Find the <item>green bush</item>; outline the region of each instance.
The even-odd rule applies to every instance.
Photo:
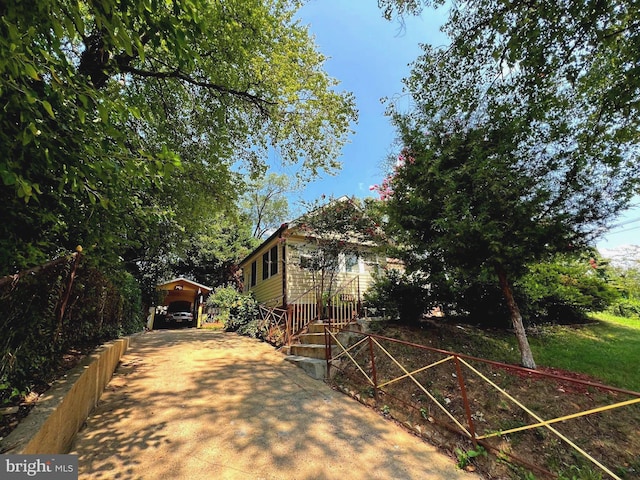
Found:
[[[207,301],[207,305],[221,309],[225,312],[219,318],[223,322],[225,331],[230,331],[255,338],[264,339],[267,333],[267,326],[260,317],[258,304],[251,294],[245,294],[238,292],[236,288],[232,286],[223,286],[214,290]]]
[[[602,311],[618,300],[619,294],[608,278],[608,271],[605,265],[600,266],[594,260],[584,256],[578,257],[558,256],[554,261],[536,264],[529,266],[529,272],[518,281],[516,287],[520,297],[522,297],[523,313],[532,320],[555,323],[571,323],[583,320],[588,312]]]
[[[132,275],[121,269],[115,269],[106,273],[93,266],[90,258],[84,257],[77,268],[75,278],[64,309],[64,315],[60,318],[60,307],[69,283],[72,261],[64,259],[28,275],[21,275],[16,281],[0,286],[0,329],[3,333],[0,342],[0,406],[22,395],[38,384],[47,383],[54,378],[65,354],[71,351],[87,352],[105,341],[142,330],[144,326],[140,289]]]
[[[389,270],[381,274],[374,275],[374,283],[364,296],[366,307],[376,315],[384,316],[396,319],[405,324],[415,324],[420,320],[427,306],[427,290],[425,278],[417,274],[408,274],[393,270]]]
[[[619,293],[619,298],[609,306],[608,311],[613,314],[629,318],[636,317],[640,317],[640,270],[636,269],[612,269],[611,275],[611,281]]]

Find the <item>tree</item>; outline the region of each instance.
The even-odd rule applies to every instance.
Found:
[[[215,215],[208,219],[207,225],[195,231],[188,232],[185,251],[172,266],[173,271],[178,275],[188,276],[198,282],[212,287],[233,284],[239,289],[240,283],[238,264],[241,260],[259,245],[259,241],[252,235],[250,221],[244,215],[222,214],[214,211]]]
[[[419,267],[429,272],[449,269],[449,274],[455,274],[457,269],[477,275],[484,266],[494,271],[510,312],[522,354],[522,364],[531,368],[535,366],[525,333],[521,315],[513,293],[510,277],[520,274],[529,260],[539,257],[546,251],[548,242],[567,244],[567,239],[560,219],[552,222],[538,222],[543,192],[536,196],[536,179],[524,175],[513,168],[513,160],[502,139],[511,137],[504,131],[473,130],[447,133],[432,131],[429,135],[408,131],[403,139],[406,146],[404,164],[400,166],[391,182],[393,192],[387,203],[392,231],[409,250],[408,264]],[[533,192],[529,200],[522,198],[521,192]]]
[[[331,298],[336,286],[336,282],[339,272],[349,268],[349,262],[356,260],[364,254],[363,247],[372,250],[383,247],[383,235],[380,226],[379,210],[373,200],[362,201],[347,196],[333,199],[320,205],[316,203],[307,207],[308,212],[293,223],[295,233],[304,235],[307,239],[299,266],[311,272],[313,276],[313,282],[316,287],[318,302],[318,311],[324,313],[325,302]]]
[[[407,233],[407,242],[430,261],[467,269],[487,264],[494,270],[506,300],[519,340],[524,366],[534,366],[511,285],[527,262],[544,258],[548,253],[583,247],[605,230],[637,190],[639,180],[636,166],[639,82],[629,76],[637,66],[636,5],[613,1],[590,6],[585,2],[515,2],[480,0],[453,5],[443,30],[451,37],[450,45],[437,48],[426,45],[405,84],[416,105],[410,113],[397,112],[392,104],[389,111],[399,129],[406,156],[416,161],[405,165],[391,183],[396,224],[423,230]],[[386,14],[412,12],[442,2],[402,0],[381,2]]]
[[[438,49],[442,58],[449,55],[455,57],[461,78],[471,72],[483,71],[498,83],[508,79],[518,84],[519,95],[525,95],[524,102],[532,105],[532,100],[545,101],[544,97],[535,97],[549,88],[569,89],[572,96],[577,94],[579,103],[592,105],[579,118],[580,122],[590,120],[593,125],[605,129],[610,125],[622,136],[633,138],[639,120],[638,115],[640,81],[637,77],[637,65],[639,4],[626,0],[607,0],[595,2],[589,0],[567,1],[535,0],[531,1],[481,0],[448,3],[443,0],[378,0],[386,19],[420,14],[424,8],[438,8],[444,5],[450,8],[448,20],[442,29],[451,39],[450,45]]]
[[[270,229],[274,229],[285,221],[290,213],[288,201],[286,194],[295,191],[298,187],[292,184],[291,178],[285,174],[270,173],[264,177],[260,177],[254,180],[249,184],[247,193],[244,195],[242,203],[243,210],[247,212],[253,225],[253,236],[256,238],[262,238]]]
[[[93,3],[64,0],[6,4],[0,7],[0,97],[3,107],[0,117],[0,145],[5,153],[0,161],[0,198],[5,212],[0,241],[0,270],[5,273],[43,260],[78,243],[91,245],[115,259],[126,250],[146,241],[146,237],[132,238],[132,230],[149,235],[168,223],[190,224],[195,205],[207,199],[233,202],[245,186],[234,170],[260,171],[271,148],[277,150],[285,163],[299,166],[308,176],[339,167],[335,159],[355,116],[351,94],[335,91],[336,82],[323,71],[324,58],[316,49],[305,28],[294,17],[300,3],[295,0],[193,0],[186,2],[101,0]]]

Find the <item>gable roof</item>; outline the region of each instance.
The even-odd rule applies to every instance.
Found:
[[[211,292],[213,290],[212,287],[209,287],[183,277],[178,277],[171,280],[166,281],[157,285],[156,288],[163,290],[170,290],[173,288],[161,288],[164,287],[168,287],[172,284],[188,284],[192,286],[198,288],[191,288],[195,290],[199,289],[205,291],[205,293]]]
[[[334,203],[348,201],[351,197],[344,195],[331,200],[325,204],[321,205],[310,211],[300,216],[293,220],[284,223],[270,235],[267,239],[262,242],[244,258],[240,261],[238,265],[241,266],[246,262],[268,243],[280,236],[282,232],[290,228],[294,228],[297,226],[300,219],[309,215],[313,215],[315,211],[319,211],[323,208]]]
[[[262,242],[253,250],[238,263],[239,266],[243,265],[247,260],[258,252],[258,251],[275,238],[279,237],[282,232],[289,228],[289,223],[283,223],[280,227],[273,232],[267,239]]]

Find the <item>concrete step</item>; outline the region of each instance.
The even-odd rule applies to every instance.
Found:
[[[288,361],[301,368],[309,375],[315,379],[322,380],[326,378],[326,361],[324,360],[293,355],[285,356],[285,360]]]
[[[328,324],[322,323],[310,323],[308,326],[308,332],[311,333],[320,333],[324,334],[325,328]]]
[[[299,342],[302,344],[308,344],[325,345],[325,333],[307,333],[299,335]]]
[[[291,346],[291,354],[293,355],[306,357],[324,360],[326,356],[325,351],[325,345],[301,344],[296,344]]]
[[[308,332],[311,333],[324,333],[325,327],[325,326],[329,326],[329,323],[323,323],[313,322],[315,323],[310,323],[308,326]],[[338,328],[334,328],[334,330],[338,330]]]

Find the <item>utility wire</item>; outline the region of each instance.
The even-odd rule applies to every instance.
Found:
[[[614,232],[612,231],[610,231],[606,234],[609,235],[616,235],[621,233],[625,233],[631,231],[640,229],[640,226],[633,226],[635,227],[627,228],[622,230],[618,230]],[[636,221],[640,221],[640,218],[639,220]]]
[[[640,221],[640,217],[636,217],[638,218],[631,219],[614,225],[610,228],[617,228],[617,227],[632,223],[638,222]]]

